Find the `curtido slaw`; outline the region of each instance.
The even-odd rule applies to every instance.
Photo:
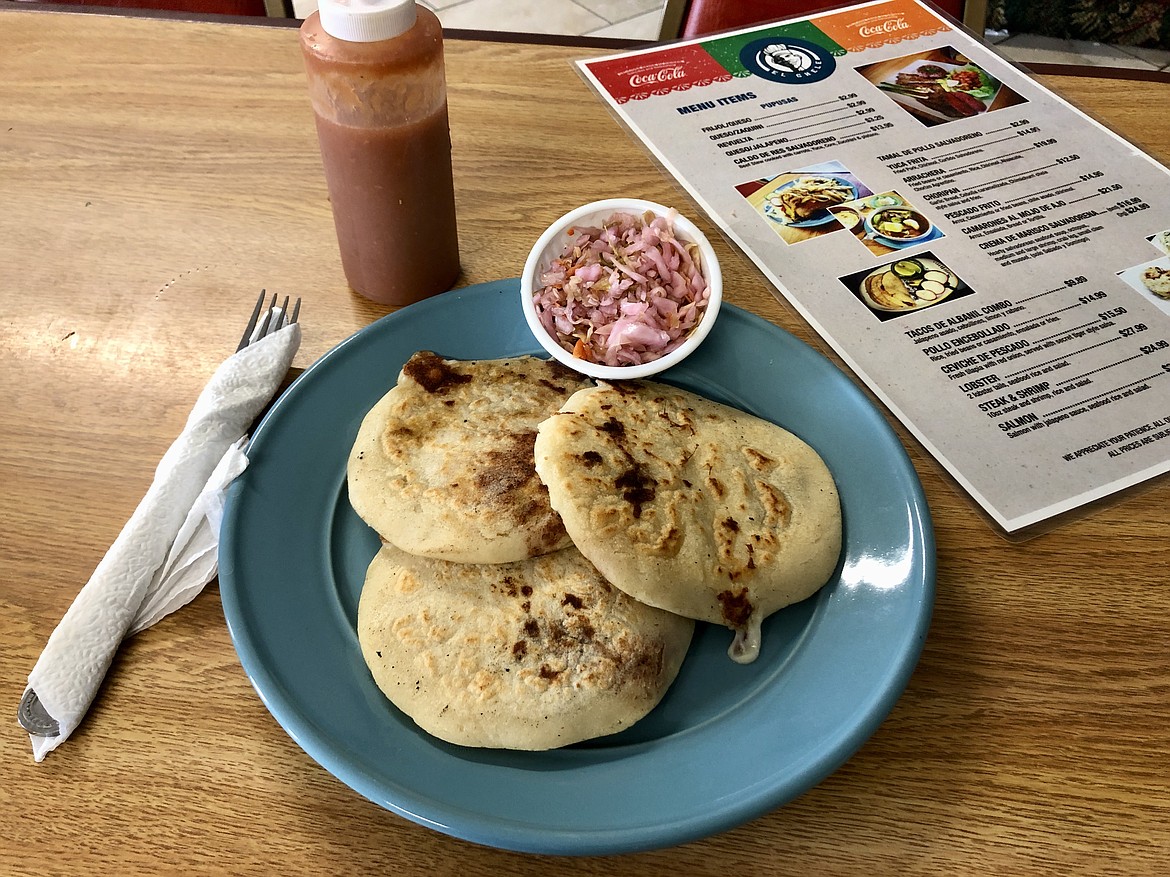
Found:
[[[566,230],[569,238],[560,255],[540,272],[532,296],[539,322],[550,335],[577,359],[610,366],[640,365],[660,358],[681,346],[701,320],[706,309],[710,292],[702,268],[698,245],[677,237],[674,222],[679,213],[672,209],[663,215],[617,211],[599,225],[579,226]]]

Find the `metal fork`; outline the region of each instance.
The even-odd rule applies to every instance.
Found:
[[[273,294],[271,302],[258,328],[257,323],[263,310],[267,295],[263,288],[237,348],[237,352],[252,343],[298,320],[301,299],[298,297],[293,305],[293,310],[290,317],[288,310],[290,297],[286,296],[278,310],[276,305],[277,295]]]

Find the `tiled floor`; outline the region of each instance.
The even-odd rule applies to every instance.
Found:
[[[647,41],[657,39],[662,16],[663,0],[422,0],[422,4],[436,11],[444,25],[451,28],[612,37]],[[1064,63],[1149,70],[1170,70],[1170,52],[1065,40],[1041,36],[988,31],[985,38],[1011,59],[1023,63]],[[303,17],[316,8],[316,0],[293,0],[297,17]]]
[[[1128,46],[1116,46],[1080,41],[1065,40],[1044,36],[1020,34],[1013,35],[1005,32],[987,31],[984,38],[1012,60],[1021,63],[1053,63],[1076,64],[1091,66],[1170,71],[1170,51],[1145,49]]]
[[[656,40],[662,18],[662,0],[426,0],[422,4],[436,10],[444,26],[457,28],[599,36],[647,40]]]

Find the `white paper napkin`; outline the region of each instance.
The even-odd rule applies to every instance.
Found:
[[[216,574],[219,526],[226,487],[246,467],[246,431],[278,389],[289,368],[300,341],[300,327],[295,322],[237,352],[221,364],[197,400],[182,432],[160,461],[150,488],[53,633],[28,678],[28,686],[60,729],[56,737],[29,736],[37,763],[69,737],[85,715],[123,639],[153,624],[193,599]]]

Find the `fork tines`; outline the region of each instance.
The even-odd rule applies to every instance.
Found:
[[[286,296],[280,307],[280,316],[274,322],[272,319],[276,309],[277,295],[273,294],[271,301],[268,305],[262,321],[257,329],[257,323],[264,308],[267,297],[266,290],[262,289],[237,349],[237,352],[256,340],[276,331],[284,326],[298,321],[301,300],[298,296],[293,306],[292,314],[288,312],[290,297]]]

